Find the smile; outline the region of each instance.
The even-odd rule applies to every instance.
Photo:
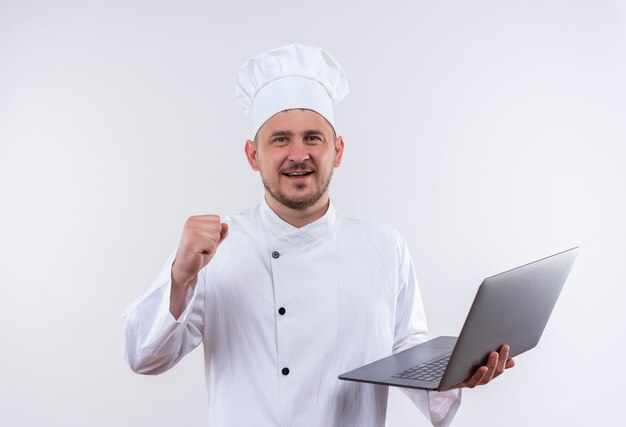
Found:
[[[284,173],[282,174],[288,177],[300,177],[307,176],[313,173],[312,171],[300,171],[296,172],[292,172]]]

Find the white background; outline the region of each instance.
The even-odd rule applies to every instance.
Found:
[[[135,375],[123,364],[120,346],[120,316],[125,307],[147,288],[177,241],[186,216],[202,213],[234,214],[261,201],[262,186],[243,158],[243,144],[251,130],[232,94],[236,69],[251,55],[295,41],[326,48],[344,66],[352,92],[336,110],[338,130],[346,139],[344,162],[334,176],[332,198],[343,210],[396,227],[405,235],[417,268],[432,336],[458,334],[478,284],[484,277],[580,243],[581,252],[538,348],[517,358],[518,366],[490,386],[466,392],[455,426],[578,426],[619,424],[624,393],[624,283],[626,187],[626,2],[617,1],[512,1],[302,2],[100,1],[0,1],[0,10],[0,412],[2,426],[146,426],[207,425],[201,349],[192,353],[173,370],[156,378]],[[391,390],[388,423],[392,427],[427,425],[423,417],[401,393]]]

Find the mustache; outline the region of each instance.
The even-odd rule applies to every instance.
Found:
[[[308,172],[315,172],[315,168],[307,161],[305,161],[300,163],[296,164],[291,163],[282,167],[279,171],[281,173]]]

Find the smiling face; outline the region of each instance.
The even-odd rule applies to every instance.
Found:
[[[343,149],[343,137],[335,138],[333,128],[323,117],[314,111],[301,109],[293,109],[277,113],[264,123],[258,131],[256,141],[246,141],[246,156],[253,170],[260,172],[270,206],[278,204],[293,210],[304,211],[311,208],[325,206],[328,201],[328,189],[334,168],[340,165]]]

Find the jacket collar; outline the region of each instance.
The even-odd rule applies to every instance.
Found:
[[[274,242],[274,244],[285,244],[302,243],[321,238],[322,237],[328,235],[334,224],[336,219],[336,211],[331,201],[327,210],[322,217],[315,221],[300,228],[295,227],[282,219],[271,209],[264,197],[260,205],[260,216],[263,227],[267,235],[268,242]]]

